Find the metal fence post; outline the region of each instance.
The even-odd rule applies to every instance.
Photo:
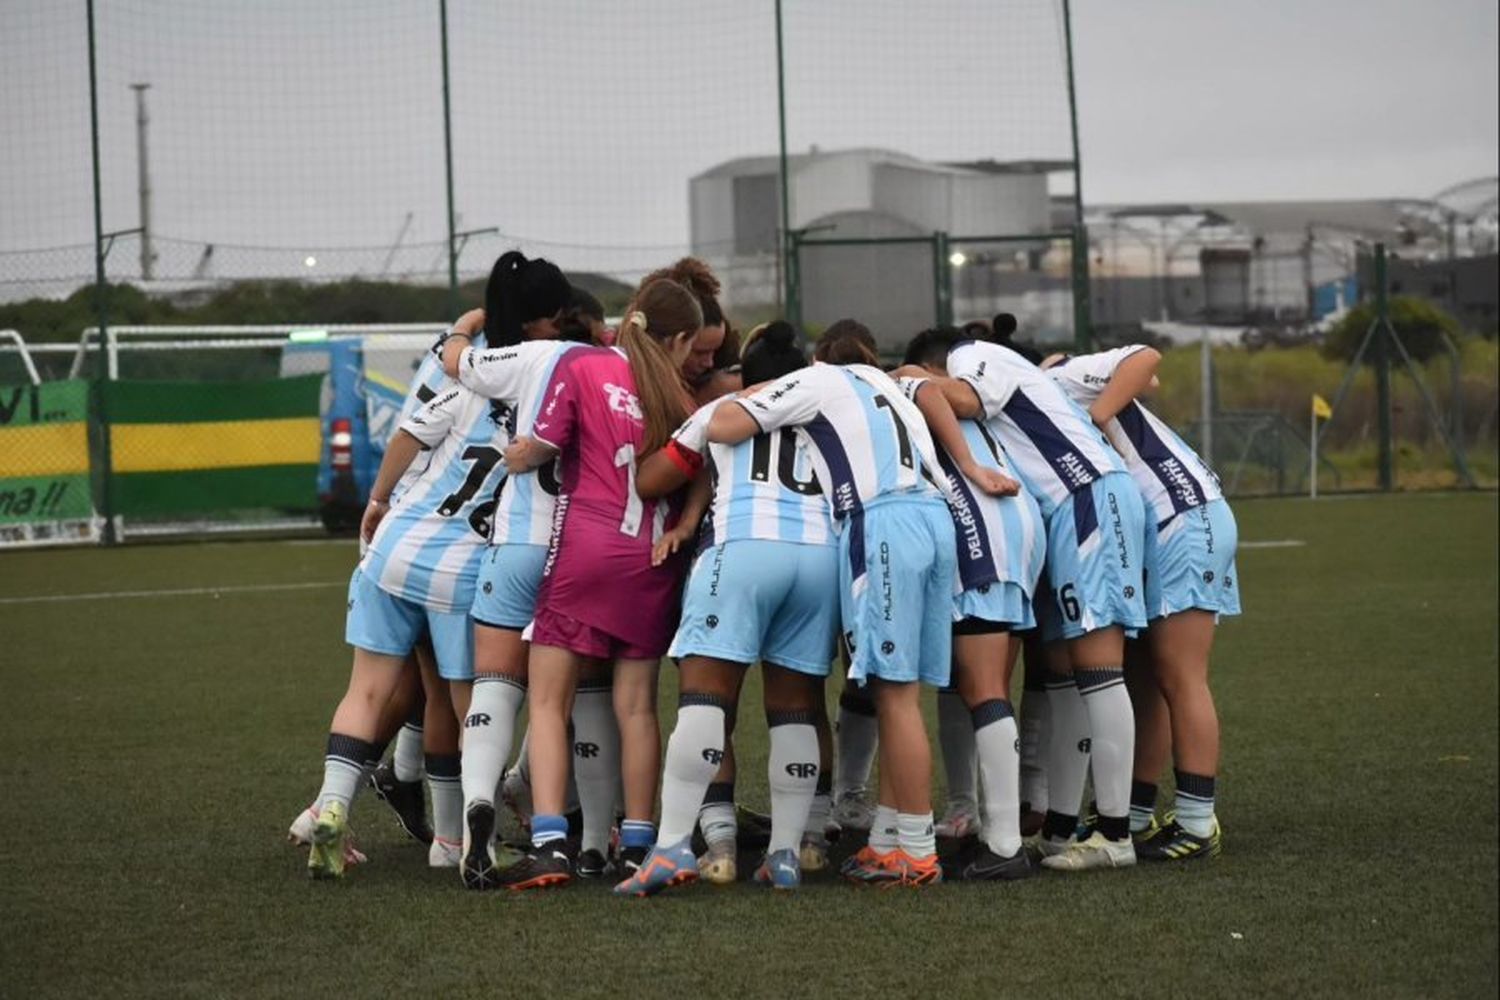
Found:
[[[1390,350],[1392,333],[1389,317],[1387,251],[1384,243],[1377,243],[1375,249],[1376,317],[1374,342],[1371,346],[1374,350],[1378,431],[1378,486],[1383,491],[1393,490],[1393,473]]]
[[[447,1],[439,0],[442,83],[442,96],[445,166],[446,211],[448,240],[448,309],[450,322],[457,318],[459,305],[458,290],[458,249],[456,229],[453,171]]]
[[[116,542],[111,494],[112,465],[109,428],[103,404],[104,381],[107,376],[106,351],[109,291],[105,271],[105,246],[102,222],[102,199],[98,110],[96,41],[94,0],[88,0],[86,7],[87,25],[94,225],[95,239],[95,307],[98,327],[97,360],[91,382],[90,395],[97,405],[89,407],[89,412],[98,414],[97,446],[95,450],[100,465],[98,497],[99,513],[103,520],[102,541],[108,545]]]

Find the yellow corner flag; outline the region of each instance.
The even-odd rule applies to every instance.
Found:
[[[1321,395],[1314,393],[1311,398],[1311,408],[1312,414],[1315,418],[1328,419],[1332,417],[1332,411],[1330,405]]]

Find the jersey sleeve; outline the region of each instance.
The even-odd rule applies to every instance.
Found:
[[[1067,362],[1050,369],[1049,373],[1075,401],[1090,403],[1098,397],[1112,378],[1114,373],[1127,358],[1143,349],[1143,345],[1131,345],[1105,351],[1070,358]]]
[[[704,454],[708,446],[708,425],[715,411],[726,399],[720,398],[709,402],[693,413],[673,435],[672,439],[678,447],[700,455]]]
[[[413,436],[427,448],[431,448],[443,440],[455,423],[470,394],[457,385],[450,387],[419,408],[401,423],[400,428]]]
[[[454,383],[443,371],[439,357],[433,350],[428,350],[421,359],[415,371],[402,404],[397,420],[398,426],[445,389]]]
[[[533,425],[532,433],[535,438],[559,450],[566,448],[573,440],[577,432],[581,393],[581,385],[574,366],[563,360],[555,369],[542,397],[544,401]]]
[[[504,348],[486,349],[472,346],[461,353],[458,368],[458,379],[461,384],[479,394],[491,398],[512,402],[519,400],[525,388],[536,376],[537,362],[549,356],[557,348],[554,342],[527,342]]]
[[[812,420],[821,409],[820,395],[815,384],[817,380],[810,368],[792,373],[748,396],[738,398],[736,402],[746,410],[756,422],[762,432],[767,432],[783,426],[804,424]]]
[[[975,343],[958,347],[949,353],[948,369],[951,376],[967,383],[973,388],[980,402],[985,417],[992,418],[1001,411],[1018,387],[1018,383],[1000,360],[986,357],[984,349]]]

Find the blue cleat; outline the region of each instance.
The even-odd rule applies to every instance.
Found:
[[[699,876],[697,860],[692,851],[691,838],[687,837],[668,847],[654,847],[633,873],[614,887],[613,892],[619,896],[642,897],[654,895],[669,887],[696,881]]]
[[[754,879],[758,884],[767,885],[776,890],[787,891],[798,889],[801,882],[801,870],[797,851],[790,849],[782,849],[767,855],[754,874]]]

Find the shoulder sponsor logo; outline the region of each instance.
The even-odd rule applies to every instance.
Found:
[[[604,383],[603,388],[608,398],[609,408],[613,411],[621,413],[635,420],[642,420],[643,416],[638,397],[628,389],[612,383]]]

